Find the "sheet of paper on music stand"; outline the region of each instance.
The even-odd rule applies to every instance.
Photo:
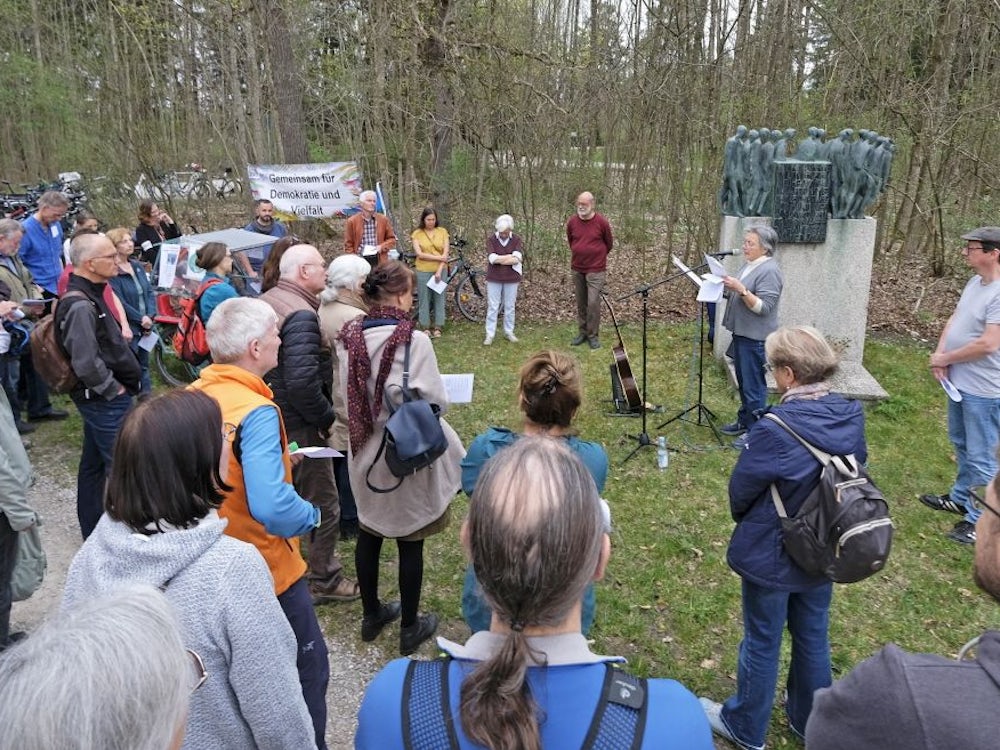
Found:
[[[379,250],[377,245],[362,245],[362,255],[367,257],[377,255]]]
[[[697,302],[706,302],[711,303],[718,302],[722,297],[724,289],[723,281],[717,277],[711,274],[703,274],[702,280],[697,297]]]
[[[465,373],[461,374],[442,374],[442,378],[450,404],[463,403],[470,403],[472,399],[474,379],[474,373]]]
[[[447,282],[442,279],[438,279],[432,275],[426,283],[427,288],[439,294],[443,293],[447,287]]]
[[[672,263],[694,283],[700,288],[703,282],[701,278],[691,269],[682,262],[675,254],[672,258]]]

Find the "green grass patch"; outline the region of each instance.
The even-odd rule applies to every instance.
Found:
[[[604,443],[612,463],[605,494],[614,515],[613,554],[606,580],[598,586],[598,613],[592,635],[596,652],[624,654],[636,673],[677,678],[695,692],[723,700],[734,690],[737,649],[742,634],[739,578],[726,566],[725,555],[733,524],[728,511],[727,485],[737,453],[716,443],[710,429],[683,419],[658,430],[657,425],[696,402],[696,326],[650,325],[647,401],[663,405],[665,413],[649,415],[648,435],[666,434],[672,453],[668,471],[657,470],[654,448],[642,448],[631,461],[622,463],[637,443],[627,436],[641,431],[640,419],[612,417],[609,368],[612,331],[605,331],[605,348],[595,351],[567,346],[575,331],[571,324],[518,328],[520,343],[513,345],[499,337],[492,347],[481,347],[481,327],[459,322],[450,324],[435,346],[442,372],[475,372],[474,403],[453,406],[446,417],[466,443],[489,425],[520,426],[515,394],[518,367],[533,351],[550,347],[573,351],[581,362],[585,376],[585,404],[576,422],[581,436]],[[868,341],[865,366],[892,396],[867,411],[871,471],[891,502],[898,535],[890,562],[885,572],[862,583],[836,588],[831,618],[834,669],[841,674],[891,640],[908,649],[950,654],[995,621],[996,606],[971,581],[972,551],[943,537],[955,518],[927,510],[917,500],[919,493],[948,490],[956,467],[947,437],[945,396],[926,368],[928,350],[912,345]],[[458,610],[464,564],[456,529],[468,506],[462,495],[453,503],[454,527],[427,542],[423,608],[443,616],[442,634],[461,641],[468,634]],[[721,422],[730,422],[738,405],[720,367],[710,358],[705,367],[705,402]],[[323,608],[331,618],[331,632],[357,637],[360,605]],[[775,711],[769,745],[778,746],[794,743],[780,709]],[[386,544],[382,589],[388,597],[395,589],[394,547]],[[638,325],[624,326],[626,341],[639,341]],[[633,344],[633,369],[640,377],[638,344]]]

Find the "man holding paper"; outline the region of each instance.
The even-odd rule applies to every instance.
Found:
[[[384,215],[376,213],[376,193],[370,189],[361,193],[359,197],[360,211],[345,222],[345,239],[344,252],[361,255],[374,266],[385,262],[389,251],[396,246],[396,237],[390,222]]]
[[[977,273],[966,284],[955,311],[946,324],[929,362],[932,374],[948,391],[948,433],[955,450],[958,472],[950,492],[942,495],[926,494],[919,497],[922,502],[933,509],[955,513],[963,517],[948,534],[949,539],[964,544],[974,544],[976,540],[975,524],[983,510],[972,502],[969,489],[989,484],[998,471],[996,455],[1000,430],[1000,227],[982,227],[962,236],[966,243],[961,249],[967,263]]]

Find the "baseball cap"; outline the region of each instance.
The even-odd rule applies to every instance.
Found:
[[[984,226],[976,229],[966,234],[962,235],[961,239],[985,242],[1000,245],[1000,227],[994,226]]]

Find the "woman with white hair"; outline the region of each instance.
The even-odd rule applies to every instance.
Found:
[[[52,617],[0,661],[0,746],[22,750],[90,750],[178,750],[184,737],[189,696],[209,678],[199,655],[184,648],[176,619],[165,596],[151,586],[124,586],[100,598],[89,599]]]
[[[358,523],[357,507],[350,484],[347,460],[349,438],[347,405],[340,381],[336,341],[345,323],[367,314],[368,308],[361,287],[373,267],[363,258],[352,254],[344,254],[333,259],[328,266],[326,277],[326,288],[320,295],[319,315],[322,335],[332,354],[333,382],[333,402],[335,418],[327,444],[345,455],[333,459],[335,479],[339,496],[341,539],[351,539],[357,537]]]
[[[523,246],[521,238],[513,233],[514,221],[510,215],[504,214],[497,218],[495,224],[495,233],[488,238],[487,243],[488,266],[486,275],[488,300],[484,346],[490,346],[495,338],[499,308],[502,302],[504,310],[503,328],[505,337],[512,342],[518,341],[514,333],[515,317],[515,305],[518,287],[522,276]]]

